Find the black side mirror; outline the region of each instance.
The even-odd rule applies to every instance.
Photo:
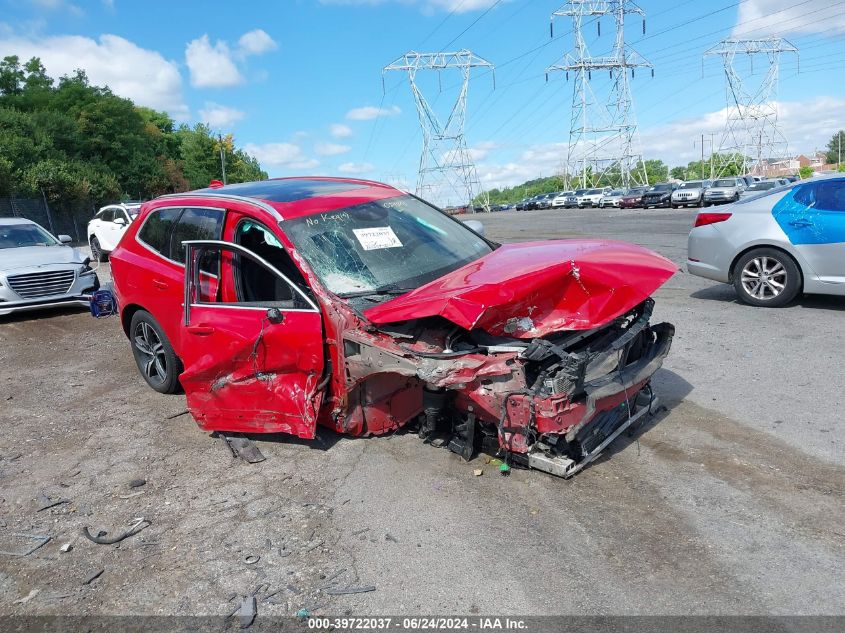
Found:
[[[274,325],[281,324],[284,320],[284,314],[277,308],[269,308],[267,311],[266,316],[269,322]]]

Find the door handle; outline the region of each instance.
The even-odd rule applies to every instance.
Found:
[[[157,279],[153,279],[152,282],[153,286],[161,290],[165,290],[168,288],[168,284],[165,282]]]
[[[808,227],[813,225],[813,223],[807,220],[796,220],[788,222],[790,225],[795,227],[802,228]]]
[[[207,336],[212,334],[215,330],[213,327],[204,325],[196,325],[192,326],[187,326],[186,329],[189,333],[200,336]]]

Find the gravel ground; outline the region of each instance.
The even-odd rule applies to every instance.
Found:
[[[226,445],[198,429],[184,410],[184,398],[153,393],[137,375],[129,348],[116,320],[95,320],[78,311],[42,312],[0,319],[0,409],[5,428],[0,444],[0,551],[26,546],[19,533],[51,536],[51,540],[27,557],[0,556],[0,614],[228,614],[242,595],[257,594],[260,615],[296,613],[301,607],[318,614],[500,613],[509,614],[845,614],[845,527],[845,427],[841,426],[844,299],[809,297],[782,311],[748,308],[737,303],[730,288],[679,273],[657,295],[656,318],[672,321],[678,328],[673,351],[654,383],[668,409],[630,437],[622,436],[600,460],[568,482],[525,470],[502,478],[479,458],[468,464],[447,451],[426,446],[410,433],[375,439],[348,439],[323,430],[315,443],[274,436],[257,442],[268,461],[252,465],[233,459]],[[649,246],[681,264],[694,211],[582,211],[505,213],[482,217],[492,238],[505,241],[588,235],[625,239]],[[137,516],[151,525],[117,545],[97,545],[80,536],[82,527],[118,534]],[[336,596],[325,593],[328,585],[343,589],[374,585],[375,592]],[[68,501],[40,511],[49,502]]]

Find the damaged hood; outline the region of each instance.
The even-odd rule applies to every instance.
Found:
[[[563,330],[581,330],[601,327],[648,298],[676,272],[677,265],[652,251],[633,244],[607,240],[573,239],[509,244],[428,284],[365,311],[364,315],[373,323],[382,324],[440,315],[464,329],[482,329],[493,335],[529,339]]]

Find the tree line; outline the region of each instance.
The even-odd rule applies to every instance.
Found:
[[[222,179],[221,148],[225,156],[227,182],[241,182],[268,178],[256,159],[237,147],[232,136],[216,137],[206,125],[177,125],[166,113],[135,105],[131,100],[117,96],[108,88],[91,85],[84,71],[79,70],[56,81],[49,77],[38,57],[22,63],[17,56],[9,56],[0,61],[0,197],[23,197],[44,198],[59,209],[90,208],[122,200],[151,198],[163,194],[205,187],[214,179]]]

